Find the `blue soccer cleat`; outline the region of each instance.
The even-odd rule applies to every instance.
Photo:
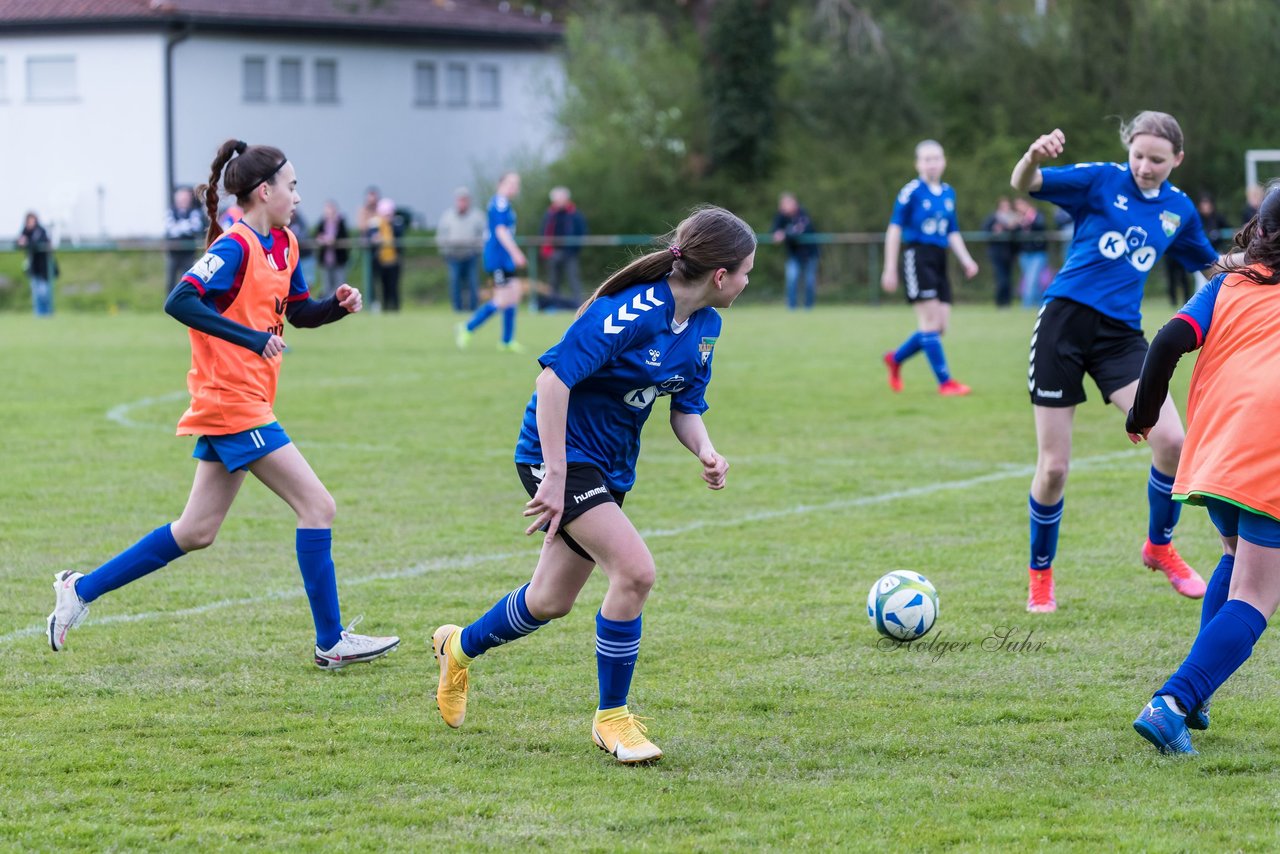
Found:
[[[1197,751],[1193,748],[1185,717],[1175,712],[1161,696],[1157,696],[1148,703],[1133,723],[1133,727],[1139,734],[1150,742],[1163,754],[1180,754],[1197,755]]]
[[[1209,713],[1212,697],[1205,700],[1202,704],[1190,713],[1186,718],[1186,724],[1189,729],[1200,730],[1208,730],[1210,723]]]

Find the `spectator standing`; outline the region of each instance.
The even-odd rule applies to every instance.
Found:
[[[579,269],[580,245],[573,242],[562,244],[557,241],[550,241],[542,245],[541,254],[548,265],[548,279],[551,289],[550,299],[540,304],[540,308],[571,305],[575,310],[583,301]],[[558,185],[549,192],[550,203],[542,222],[542,234],[549,238],[577,238],[587,234],[586,220],[572,201],[569,189]],[[567,278],[569,293],[567,299],[561,289]]]
[[[983,224],[983,230],[988,233],[988,257],[991,262],[995,279],[995,305],[1000,308],[1007,308],[1012,302],[1012,269],[1013,261],[1019,250],[1014,241],[1015,233],[1019,230],[1020,220],[1007,196],[998,197],[996,208],[986,219]]]
[[[295,209],[291,217],[288,227],[294,234],[298,241],[299,267],[306,281],[311,282],[316,281],[316,260],[313,247],[310,238],[308,224],[299,209]]]
[[[57,265],[53,255],[50,237],[34,212],[29,212],[26,216],[23,230],[17,240],[17,245],[27,250],[24,266],[29,277],[32,296],[33,309],[36,316],[48,316],[53,314],[53,284],[57,274]]]
[[[194,263],[200,255],[201,245],[198,241],[203,237],[208,225],[204,213],[196,203],[191,187],[181,186],[174,191],[171,204],[166,212],[165,235],[167,242],[165,288],[166,295],[173,290],[180,278]]]
[[[473,207],[470,190],[463,185],[454,191],[454,204],[441,214],[436,233],[436,244],[448,267],[451,305],[455,312],[475,311],[479,303],[479,256],[483,247],[487,223],[485,215]]]
[[[1018,220],[1017,231],[1017,255],[1020,272],[1019,290],[1024,308],[1035,308],[1041,304],[1046,283],[1044,275],[1048,259],[1046,238],[1047,222],[1042,211],[1027,198],[1019,197],[1012,203]]]
[[[795,195],[785,191],[779,198],[778,209],[771,228],[774,243],[784,243],[787,254],[785,268],[786,298],[788,310],[796,310],[799,302],[798,290],[802,282],[804,287],[803,305],[805,309],[812,309],[815,299],[819,249],[818,244],[802,240],[804,236],[814,233],[816,229],[806,210],[799,205]]]
[[[350,253],[348,230],[345,221],[335,201],[327,200],[324,205],[322,218],[314,232],[315,243],[317,247],[319,264],[323,274],[322,299],[333,295],[339,285],[345,283],[347,266]]]
[[[378,200],[374,217],[370,218],[367,233],[372,253],[372,267],[375,281],[379,283],[381,310],[391,312],[400,311],[400,282],[402,266],[402,247],[400,241],[405,229],[403,218],[397,215],[394,200],[385,197]]]

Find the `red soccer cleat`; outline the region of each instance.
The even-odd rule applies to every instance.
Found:
[[[903,385],[900,374],[900,363],[895,360],[893,351],[886,351],[883,356],[883,360],[888,370],[888,379],[891,390],[896,393],[903,391]]]
[[[1055,612],[1057,607],[1054,591],[1053,569],[1049,567],[1044,569],[1029,569],[1029,588],[1027,604],[1027,611],[1033,613],[1050,613]]]
[[[1164,573],[1173,587],[1179,594],[1192,599],[1202,599],[1206,591],[1206,584],[1200,575],[1183,560],[1171,543],[1164,545],[1156,545],[1147,540],[1142,549],[1142,563],[1153,571],[1158,570]]]
[[[938,389],[938,393],[943,396],[964,396],[970,394],[971,388],[953,379],[948,379],[939,385]]]

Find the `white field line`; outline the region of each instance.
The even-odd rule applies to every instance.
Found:
[[[937,482],[910,488],[816,504],[802,504],[782,509],[756,512],[727,518],[702,520],[677,527],[642,531],[644,538],[674,537],[711,527],[729,527],[809,513],[835,511],[886,503],[948,491],[962,490],[989,483],[1016,478],[1029,478],[1034,472],[1034,465],[1003,468],[986,474],[965,479]],[[436,559],[421,562],[402,569],[356,577],[338,576],[342,588],[379,581],[412,578],[440,571],[466,568],[493,562],[537,555],[537,550],[526,550]],[[272,601],[301,597],[305,591],[299,586],[252,597],[219,600],[195,607],[173,611],[155,611],[107,616],[89,620],[87,624],[98,625],[141,622],[156,619],[172,619],[198,615],[235,607],[251,606]],[[1112,463],[1129,459],[1146,452],[1142,447],[1073,460],[1072,468],[1109,468]],[[43,623],[0,635],[0,646],[22,638],[44,634],[48,628]]]

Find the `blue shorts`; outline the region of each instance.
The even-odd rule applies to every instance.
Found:
[[[198,437],[192,456],[199,460],[223,463],[229,472],[246,470],[249,465],[281,447],[290,444],[291,440],[277,421],[266,425],[239,433],[220,435],[206,435]]]
[[[1204,503],[1213,523],[1223,537],[1238,537],[1252,544],[1268,548],[1280,548],[1280,521],[1216,497],[1197,495]]]

